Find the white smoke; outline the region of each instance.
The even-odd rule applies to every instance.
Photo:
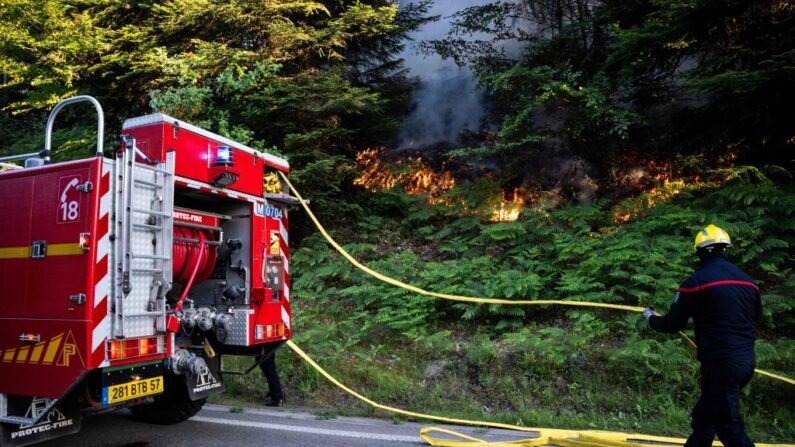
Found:
[[[435,0],[428,14],[441,16],[440,20],[426,24],[420,29],[409,36],[414,41],[408,44],[402,55],[411,77],[415,79],[418,85],[413,98],[413,111],[405,120],[399,147],[404,148],[410,147],[417,148],[442,142],[457,143],[462,132],[478,130],[485,111],[483,104],[483,94],[478,88],[472,72],[467,67],[459,67],[451,60],[444,60],[436,54],[422,54],[417,46],[422,41],[444,39],[450,30],[450,16],[456,12],[468,7],[488,3],[490,0]],[[413,0],[400,0],[400,6],[411,4]]]

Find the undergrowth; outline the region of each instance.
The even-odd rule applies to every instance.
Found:
[[[689,433],[689,412],[698,396],[698,365],[692,349],[679,338],[651,332],[640,315],[600,310],[461,304],[418,295],[379,282],[352,267],[317,235],[307,238],[293,255],[293,304],[295,341],[342,381],[379,402],[421,412],[546,427],[623,430],[682,436]],[[611,204],[602,201],[542,211],[525,211],[519,221],[494,224],[474,215],[458,216],[454,208],[427,205],[422,198],[391,191],[374,194],[343,242],[347,250],[378,271],[423,288],[444,293],[513,299],[564,299],[668,307],[677,286],[693,271],[692,236],[698,228],[712,222],[728,230],[735,244],[732,251],[735,262],[753,276],[763,291],[764,315],[758,326],[757,367],[795,377],[794,247],[795,243],[795,190],[792,185],[776,185],[764,178],[739,179],[722,187],[692,187],[624,224],[614,224]],[[795,440],[795,387],[757,375],[743,393],[743,410],[750,433],[758,443]],[[333,407],[342,414],[375,414],[335,388],[284,348],[279,354],[280,369],[289,400],[307,405]],[[266,388],[260,376],[232,379],[230,389],[234,395],[260,396]]]

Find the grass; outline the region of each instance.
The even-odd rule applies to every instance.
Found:
[[[426,352],[407,346],[389,347],[376,356],[366,358],[349,353],[327,357],[308,346],[303,346],[321,365],[349,386],[378,402],[408,410],[449,417],[549,428],[610,430],[682,437],[689,435],[689,413],[698,395],[696,362],[694,358],[687,375],[679,382],[651,375],[644,381],[628,386],[625,374],[641,365],[610,366],[604,358],[607,354],[596,348],[586,361],[571,362],[557,369],[547,365],[534,369],[512,352],[507,352],[505,343],[498,340],[494,342],[499,352],[487,358],[468,357],[467,344],[455,343],[459,348],[432,357]],[[347,395],[311,371],[289,349],[281,349],[277,361],[285,388],[288,407],[313,407],[317,419],[328,419],[339,416],[361,416],[413,420],[374,409]],[[795,389],[757,376],[744,393],[744,413],[749,432],[757,442],[791,442],[795,437],[794,413],[791,404],[795,399]],[[258,405],[267,388],[266,382],[257,371],[248,377],[232,376],[227,379],[227,396],[217,400],[235,405]],[[428,378],[424,370],[440,356],[447,358],[446,366],[438,377]],[[233,358],[227,363],[245,365],[244,358]]]
[[[457,418],[552,428],[613,430],[682,437],[690,434],[689,414],[698,396],[698,364],[692,349],[678,337],[653,333],[639,315],[538,306],[532,308],[455,304],[396,290],[361,275],[316,237],[303,240],[301,249],[293,253],[293,325],[296,343],[339,380],[377,402],[411,411]],[[555,297],[668,307],[672,291],[692,270],[692,257],[681,249],[691,243],[691,228],[702,220],[725,219],[737,241],[738,262],[764,285],[765,318],[759,323],[758,366],[795,378],[795,313],[790,298],[795,291],[795,259],[790,248],[795,245],[795,189],[760,185],[733,185],[718,191],[699,192],[650,210],[633,222],[615,227],[601,204],[555,210],[542,218],[528,214],[523,221],[492,225],[473,218],[438,215],[400,195],[397,208],[384,205],[370,228],[347,228],[347,249],[379,271],[429,289],[482,296]],[[287,349],[281,349],[277,359],[288,405],[350,415],[410,420],[365,405],[333,386]],[[742,409],[751,437],[758,442],[789,442],[795,441],[795,387],[757,375],[743,393]],[[229,401],[259,403],[268,387],[257,370],[250,376],[228,378]],[[245,369],[251,361],[232,357],[229,369]]]

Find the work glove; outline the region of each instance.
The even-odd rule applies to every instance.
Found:
[[[646,320],[649,320],[651,316],[655,315],[654,314],[654,310],[653,307],[649,306],[646,306],[643,311],[643,315]]]

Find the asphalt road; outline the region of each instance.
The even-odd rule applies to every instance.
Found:
[[[172,426],[151,425],[134,420],[127,411],[91,417],[83,420],[81,433],[40,444],[47,447],[64,446],[143,447],[165,446],[174,447],[222,446],[335,447],[402,447],[427,445],[418,435],[420,429],[429,426],[443,426],[437,424],[397,423],[387,420],[366,418],[340,417],[325,419],[314,414],[286,409],[245,409],[241,412],[232,412],[232,407],[207,404],[201,412],[188,421]],[[520,433],[503,430],[491,430],[443,425],[457,431],[488,440],[513,440],[531,437],[528,433]]]

